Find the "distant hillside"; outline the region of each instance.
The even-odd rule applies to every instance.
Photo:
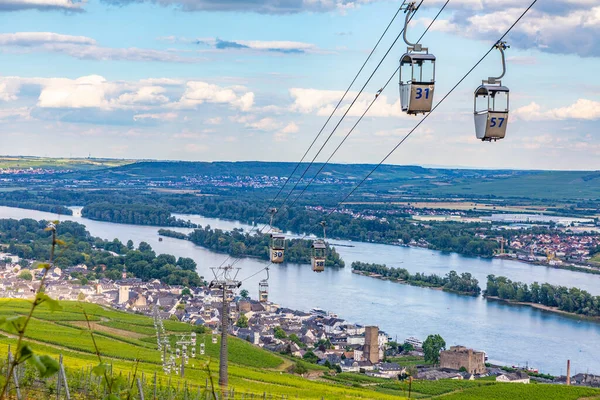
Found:
[[[534,171],[512,170],[481,170],[426,168],[417,166],[381,165],[370,177],[360,190],[364,194],[373,193],[399,195],[422,195],[427,196],[524,198],[560,200],[600,199],[600,171]],[[278,162],[217,162],[143,161],[111,168],[89,171],[79,171],[64,176],[76,179],[101,179],[152,181],[160,180],[183,181],[185,177],[248,177],[252,178],[266,176],[287,178],[295,168],[296,163]],[[316,183],[322,187],[326,185],[354,185],[363,179],[375,165],[367,164],[327,164],[319,175]],[[323,165],[314,163],[305,175],[304,181],[308,182]],[[298,178],[308,165],[305,162],[294,176]]]
[[[369,178],[357,193],[367,197],[371,196],[383,200],[402,196],[488,198],[510,198],[541,199],[553,201],[568,200],[600,200],[600,171],[541,171],[454,169],[429,168],[414,166],[382,165]],[[223,181],[249,180],[271,178],[270,185],[264,185],[267,196],[269,188],[276,189],[292,172],[297,164],[289,162],[260,162],[254,161],[232,162],[139,161],[87,159],[56,159],[9,157],[0,158],[0,169],[12,167],[45,167],[57,169],[69,169],[73,172],[44,177],[49,181],[54,179],[70,180],[81,180],[93,182],[99,187],[114,186],[123,181],[128,181],[127,186],[144,186],[149,182],[180,182],[183,189],[208,189]],[[340,191],[340,185],[350,188],[362,180],[374,168],[372,164],[327,164],[310,187],[310,193]],[[324,164],[316,163],[304,174],[303,185],[309,182]],[[293,179],[294,183],[309,165],[305,162],[298,169]],[[230,185],[228,190],[235,191],[235,185]],[[194,182],[201,182],[198,186],[194,188]]]
[[[58,158],[36,157],[10,156],[0,156],[0,170],[7,169],[38,169],[36,168],[59,170],[89,170],[115,167],[136,162],[132,160],[106,159],[94,158]]]

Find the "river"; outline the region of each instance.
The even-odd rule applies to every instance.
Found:
[[[578,287],[600,295],[600,276],[527,264],[508,260],[472,258],[424,249],[344,241],[330,241],[354,247],[340,246],[336,248],[346,263],[346,269],[329,269],[320,274],[313,273],[308,265],[287,264],[270,267],[270,299],[283,306],[307,311],[311,308],[318,307],[337,313],[340,317],[352,322],[377,325],[391,336],[402,340],[412,335],[423,339],[429,334],[438,333],[445,339],[448,346],[459,344],[486,351],[492,363],[529,365],[551,374],[565,374],[566,360],[571,359],[573,373],[583,372],[600,373],[600,324],[522,306],[515,306],[423,288],[409,286],[352,274],[350,264],[354,261],[382,263],[395,267],[403,267],[413,273],[420,272],[444,274],[453,269],[459,272],[471,272],[484,288],[487,274],[505,275],[511,279],[526,282],[536,281]],[[76,214],[75,216],[61,216],[60,219],[77,221],[85,225],[92,235],[110,240],[117,238],[123,242],[132,239],[136,245],[141,241],[149,242],[156,252],[192,258],[198,263],[198,272],[208,280],[212,277],[210,267],[221,265],[226,256],[203,249],[188,241],[165,237],[162,242],[158,241],[157,227],[117,224],[86,219]],[[235,266],[241,268],[239,276],[253,297],[257,296],[258,281],[267,277],[265,272],[252,276],[268,264],[255,259],[241,259]],[[0,207],[0,218],[57,219],[56,215],[32,210],[4,207]],[[197,216],[178,215],[176,217],[221,229],[252,228],[242,223]],[[171,228],[180,232],[190,232],[188,228]]]

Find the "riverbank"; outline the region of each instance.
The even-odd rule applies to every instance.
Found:
[[[592,266],[574,265],[553,265],[546,263],[538,261],[532,261],[520,259],[515,257],[511,257],[507,255],[496,255],[495,257],[497,258],[520,262],[529,265],[543,266],[549,268],[559,269],[585,273],[600,275],[600,269]]]
[[[528,302],[521,302],[507,299],[503,299],[497,296],[490,296],[482,295],[487,300],[497,301],[511,305],[526,306],[545,311],[560,314],[571,317],[575,319],[596,322],[600,323],[600,317],[593,317],[565,311],[561,310],[557,307],[546,306],[541,304],[534,303]]]
[[[410,281],[401,279],[397,279],[383,276],[378,274],[370,273],[366,271],[361,271],[353,269],[352,272],[354,274],[391,282],[396,283],[417,287],[426,288],[434,290],[443,291],[449,293],[461,295],[475,297],[479,295],[467,292],[463,292],[449,289],[443,287],[443,285],[436,285],[429,283],[421,281]]]

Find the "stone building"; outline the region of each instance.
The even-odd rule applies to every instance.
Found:
[[[373,365],[379,362],[379,344],[378,339],[379,331],[378,327],[374,326],[369,326],[365,328],[365,342],[363,350],[363,356],[366,361],[370,361]]]
[[[463,366],[467,371],[468,373],[475,374],[482,374],[486,372],[485,361],[485,353],[480,351],[476,351],[472,349],[469,349],[463,346],[451,346],[449,350],[442,351],[440,354],[440,367],[456,370],[460,370]]]

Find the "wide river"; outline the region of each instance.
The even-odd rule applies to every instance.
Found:
[[[423,339],[429,334],[440,333],[448,345],[460,344],[486,351],[491,361],[506,364],[528,365],[556,375],[565,373],[567,358],[572,361],[572,373],[585,372],[600,373],[600,324],[525,307],[507,305],[492,301],[388,282],[352,274],[350,264],[354,261],[382,263],[416,272],[444,274],[451,270],[473,273],[484,289],[487,274],[504,275],[511,279],[530,283],[534,281],[584,288],[594,294],[600,294],[600,276],[525,264],[509,260],[472,258],[423,249],[344,241],[331,241],[355,247],[336,247],[346,263],[346,269],[329,269],[320,274],[313,273],[309,265],[290,264],[271,266],[269,283],[271,300],[283,306],[306,311],[316,306],[338,314],[342,318],[356,323],[377,325],[391,336],[400,340],[413,336]],[[158,252],[193,258],[198,263],[198,272],[208,280],[213,277],[210,268],[221,264],[227,256],[206,250],[188,241],[166,238],[162,242],[158,241],[157,227],[141,226],[94,221],[76,215],[59,217],[84,224],[92,235],[110,240],[117,238],[123,242],[132,239],[136,244],[145,240]],[[252,276],[265,267],[267,263],[252,259],[243,259],[235,264],[241,268],[239,276],[253,297],[257,296],[258,281],[267,277],[264,271]],[[36,211],[5,207],[0,207],[0,218],[28,218],[54,220],[57,215]],[[196,223],[226,230],[251,227],[240,223],[198,216],[179,216]],[[184,228],[174,228],[182,232],[189,232]]]

